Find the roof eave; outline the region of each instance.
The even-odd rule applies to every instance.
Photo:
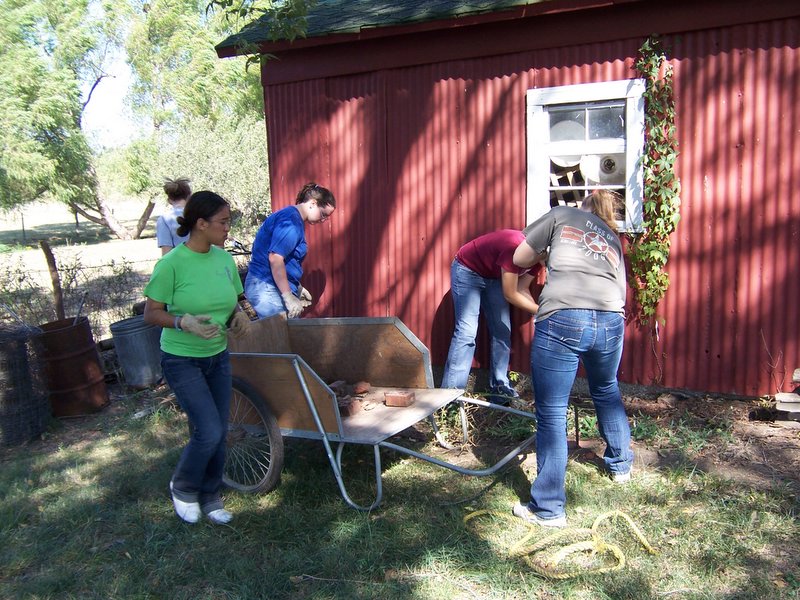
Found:
[[[292,40],[264,41],[255,43],[259,54],[271,54],[313,47],[331,45],[378,38],[467,26],[472,26],[529,17],[601,8],[644,1],[644,0],[555,0],[551,2],[538,3],[491,12],[452,18],[439,19],[425,22],[361,28],[358,32],[339,33]],[[217,45],[215,49],[219,58],[225,58],[249,53],[234,42],[235,34]]]

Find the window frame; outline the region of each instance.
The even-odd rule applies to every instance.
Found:
[[[644,150],[645,114],[644,98],[645,86],[644,78],[568,85],[554,87],[529,89],[526,93],[526,135],[527,139],[526,206],[527,223],[531,223],[550,210],[550,133],[548,111],[550,106],[611,101],[625,101],[625,147],[626,177],[625,188],[626,194],[625,221],[617,221],[618,229],[622,232],[641,232],[643,228],[643,176],[642,159]],[[593,142],[579,142],[584,149]]]

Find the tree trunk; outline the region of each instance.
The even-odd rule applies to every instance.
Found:
[[[89,170],[92,180],[94,183],[92,187],[93,191],[92,197],[94,201],[94,207],[86,206],[82,206],[75,202],[69,202],[69,205],[74,211],[94,223],[108,227],[118,238],[125,240],[133,239],[133,237],[126,227],[115,218],[111,209],[98,192],[97,187],[97,176],[94,167],[90,165]],[[89,213],[89,210],[97,211],[98,215]]]
[[[116,219],[107,203],[102,199],[98,197],[97,200],[97,204],[105,222],[114,234],[121,239],[126,240],[134,239],[134,237],[129,230]]]
[[[153,200],[149,200],[138,221],[133,235],[134,239],[140,239],[142,231],[144,230],[151,216],[155,206],[155,202]]]

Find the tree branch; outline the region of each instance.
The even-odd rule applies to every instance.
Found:
[[[82,115],[91,99],[92,95],[96,88],[102,80],[109,76],[106,74],[100,74],[97,78],[90,89],[86,101],[82,105],[80,113]]]
[[[105,225],[106,223],[103,218],[95,216],[90,213],[84,208],[80,206],[74,202],[69,202],[68,205],[74,212],[76,212],[88,220],[96,224],[101,225]]]

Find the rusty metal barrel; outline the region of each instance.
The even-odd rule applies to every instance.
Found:
[[[39,338],[39,353],[45,367],[45,376],[52,413],[55,417],[76,416],[97,412],[108,403],[108,394],[100,359],[95,343],[88,318],[84,316],[77,319],[69,318],[47,323],[40,326],[42,334]]]

